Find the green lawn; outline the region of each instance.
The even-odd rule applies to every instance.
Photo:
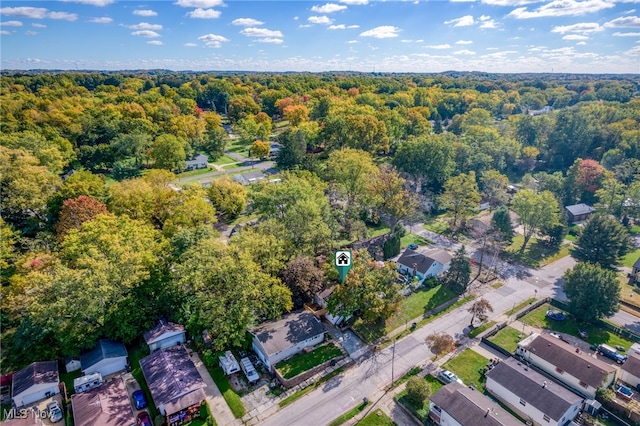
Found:
[[[467,385],[473,383],[480,392],[484,393],[485,389],[484,387],[485,377],[479,372],[489,363],[488,359],[470,349],[466,349],[457,356],[444,364],[442,367],[453,372]]]
[[[217,165],[226,165],[238,162],[239,161],[227,155],[224,155],[212,161],[212,162]]]
[[[522,331],[509,326],[507,326],[501,330],[493,336],[489,338],[489,340],[512,353],[514,353],[517,347],[517,343],[526,337],[522,335]]]
[[[343,354],[334,344],[328,344],[319,347],[307,353],[303,352],[297,354],[287,360],[283,361],[276,365],[277,370],[278,369],[285,379],[289,379],[312,368]]]
[[[65,383],[66,390],[69,397],[76,392],[74,390],[74,385],[73,383],[75,378],[81,377],[81,370],[77,370],[67,373],[60,373],[60,381]]]
[[[368,238],[372,238],[386,234],[387,234],[391,231],[390,230],[387,224],[381,221],[375,226],[367,226],[367,236]]]
[[[564,244],[557,248],[551,248],[546,245],[544,241],[539,241],[533,237],[530,239],[524,252],[520,254],[520,249],[524,241],[523,235],[518,235],[513,238],[513,243],[504,250],[506,256],[524,264],[535,267],[543,266],[570,254],[570,247]]]
[[[417,234],[409,233],[411,234],[405,234],[401,239],[401,248],[404,248],[411,244],[426,245],[430,245],[434,243],[432,241]]]
[[[506,312],[506,315],[512,315],[518,312],[524,308],[524,307],[529,305],[535,302],[535,297],[532,297],[528,299],[515,306],[511,309]]]
[[[370,404],[369,402],[367,403],[362,402],[357,406],[338,417],[329,423],[329,426],[339,426],[343,424],[354,417],[358,414],[365,410]]]
[[[449,289],[441,285],[439,285],[431,289],[422,289],[403,299],[400,311],[390,318],[384,324],[380,323],[372,325],[365,324],[359,319],[354,323],[354,328],[370,343],[399,327],[405,325],[410,326],[412,321],[432,309],[456,297],[456,294]]]
[[[396,424],[384,413],[379,409],[371,413],[361,420],[358,424],[360,426],[396,426]]]
[[[633,264],[640,258],[640,248],[627,254],[622,260],[622,264],[627,267],[632,268]]]
[[[606,343],[611,346],[622,346],[628,350],[633,342],[612,333],[596,325],[578,324],[572,316],[568,316],[566,320],[562,321],[554,321],[545,316],[547,309],[558,309],[548,304],[545,304],[519,319],[529,325],[556,331],[566,333],[574,336],[579,337],[579,330],[586,331],[589,336],[587,340],[589,343],[596,344]]]
[[[636,225],[629,228],[629,232],[632,234],[640,234],[640,225]]]
[[[211,367],[207,366],[207,369],[212,377],[212,378],[219,389],[232,412],[236,418],[242,418],[246,412],[239,395],[232,389],[224,372],[220,367]]]
[[[404,390],[395,397],[398,402],[406,407],[410,411],[420,419],[424,421],[427,419],[429,411],[429,405],[428,401],[424,403],[422,407],[418,407],[414,405],[409,401],[405,398],[408,391]],[[431,389],[430,390],[432,395],[439,390],[444,385],[432,375],[427,375],[423,378],[430,384]]]
[[[487,330],[495,325],[495,322],[491,321],[490,322],[484,323],[470,331],[468,335],[469,338],[474,338],[483,332]]]
[[[577,240],[577,237],[573,235],[569,234],[568,233],[565,237],[565,239],[569,241],[574,242]]]
[[[206,168],[188,171],[182,173],[176,174],[176,178],[180,179],[199,176],[216,171],[214,168],[210,168],[208,167]]]
[[[294,393],[285,398],[279,402],[279,406],[282,408],[292,403],[331,379],[336,376],[343,373],[345,367],[343,366],[324,376],[309,386]]]
[[[425,380],[426,380],[430,383],[431,387],[431,394],[432,394],[436,392],[441,388],[445,385],[433,376],[429,374],[425,376]]]
[[[129,362],[132,369],[131,373],[138,383],[143,391],[148,404],[147,410],[148,410],[151,418],[155,420],[160,415],[154,403],[146,381],[145,381],[141,366],[139,361],[143,358],[149,355],[149,351],[148,346],[143,344],[137,347],[129,348],[128,353]]]
[[[431,215],[425,214],[425,218],[424,220],[423,227],[428,230],[440,234],[445,234],[449,232],[449,223],[445,219],[446,216],[444,214],[433,216],[435,215]]]

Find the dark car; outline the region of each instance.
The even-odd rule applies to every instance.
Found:
[[[148,412],[146,411],[141,411],[137,416],[137,425],[142,426],[152,426],[152,423]]]
[[[407,249],[413,250],[417,250],[419,246],[418,245],[418,244],[413,243],[415,244],[409,244],[407,247]]]
[[[561,311],[549,309],[546,313],[546,317],[556,321],[562,321],[566,319],[567,317],[565,313]]]
[[[147,407],[147,402],[142,390],[137,390],[132,393],[132,398],[134,402],[135,408],[139,410],[144,408]]]

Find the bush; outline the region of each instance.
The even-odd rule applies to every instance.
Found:
[[[413,405],[418,408],[422,408],[431,393],[431,387],[429,382],[423,378],[416,376],[412,376],[408,381],[406,387],[407,394],[406,395],[406,399]]]

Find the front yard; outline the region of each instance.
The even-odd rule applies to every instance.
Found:
[[[467,386],[473,383],[476,389],[483,393],[485,392],[484,381],[485,383],[485,376],[480,372],[489,362],[490,360],[470,349],[466,349],[457,356],[444,364],[443,368],[454,372]]]
[[[596,325],[584,324],[578,324],[572,316],[568,315],[566,320],[562,321],[555,321],[547,318],[545,314],[548,309],[557,309],[548,304],[545,304],[524,316],[519,320],[528,325],[555,331],[569,334],[579,338],[579,330],[587,331],[588,335],[587,341],[592,344],[599,344],[604,343],[614,347],[621,346],[628,350],[633,342],[622,337],[614,334]]]
[[[406,389],[401,392],[395,397],[396,401],[404,406],[415,415],[415,416],[424,421],[428,418],[429,408],[429,402],[427,401],[421,406],[419,407],[415,405],[410,401],[406,398],[407,393]],[[424,378],[430,385],[430,393],[431,395],[438,391],[444,385],[438,380],[434,377],[430,375],[426,375]]]
[[[309,352],[301,352],[288,359],[277,364],[276,367],[285,379],[289,379],[295,376],[334,358],[342,355],[341,350],[331,343],[319,347]]]
[[[383,412],[379,409],[376,410],[368,415],[357,424],[360,426],[395,426],[396,424]]]
[[[549,247],[545,242],[532,237],[528,242],[526,250],[522,253],[519,252],[525,239],[523,235],[516,235],[513,239],[513,243],[505,249],[505,256],[532,267],[538,267],[543,266],[570,254],[570,248],[568,244],[563,244],[559,247]]]
[[[512,353],[514,353],[517,348],[517,344],[526,337],[522,333],[522,332],[512,327],[508,326],[501,330],[496,334],[487,339],[494,343]]]

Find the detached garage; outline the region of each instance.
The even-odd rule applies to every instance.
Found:
[[[185,343],[185,330],[184,326],[170,322],[163,318],[161,318],[158,322],[155,327],[145,333],[144,336],[145,341],[149,347],[150,351],[152,352],[158,349],[166,348],[180,344]]]
[[[126,369],[128,364],[127,359],[128,354],[125,346],[121,343],[105,339],[100,339],[95,348],[88,352],[81,354],[80,359],[83,374],[87,375],[98,372],[104,377]]]
[[[44,399],[56,394],[60,393],[59,386],[59,374],[57,361],[45,361],[43,362],[35,362],[14,374],[12,388],[12,400],[16,407],[22,407]]]

